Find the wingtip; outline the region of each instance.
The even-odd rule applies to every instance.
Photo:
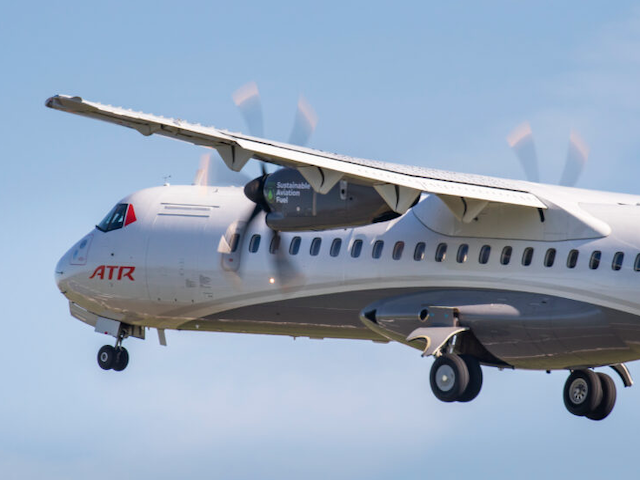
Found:
[[[70,96],[58,94],[48,98],[45,102],[45,106],[52,108],[63,108],[63,101],[70,101],[78,103],[82,103],[84,101],[82,97],[78,96]]]
[[[45,102],[45,106],[49,108],[54,108],[54,103],[58,98],[60,96],[56,95],[55,96],[49,97]]]

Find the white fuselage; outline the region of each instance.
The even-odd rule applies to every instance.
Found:
[[[137,221],[127,227],[109,232],[92,231],[86,265],[70,265],[75,246],[61,259],[56,271],[65,271],[57,281],[71,288],[72,301],[98,309],[94,313],[107,316],[115,314],[123,320],[138,322],[144,317],[144,325],[155,326],[158,321],[168,326],[173,318],[178,322],[231,308],[296,296],[310,296],[351,290],[408,287],[460,287],[505,289],[557,295],[621,310],[640,316],[640,272],[634,271],[634,262],[640,247],[635,231],[640,228],[623,222],[624,218],[601,219],[612,225],[612,233],[605,238],[547,241],[483,237],[479,238],[443,235],[425,226],[412,210],[396,220],[364,227],[317,232],[282,233],[281,248],[288,252],[291,239],[296,236],[302,237],[298,254],[289,258],[304,274],[300,286],[292,291],[283,291],[274,279],[274,269],[269,246],[273,234],[260,220],[253,222],[242,240],[240,268],[235,272],[222,269],[220,242],[230,224],[248,216],[254,205],[245,198],[240,188],[165,186],[137,192],[121,201],[136,206]],[[593,270],[588,265],[592,251],[602,251],[599,268]],[[491,247],[488,263],[482,265],[477,259],[483,244]],[[625,253],[621,270],[612,270],[613,255],[619,251]],[[567,256],[573,248],[580,252],[575,268],[567,268]],[[127,276],[118,279],[118,268],[135,266],[134,281]],[[552,267],[544,266],[544,255],[549,248],[557,249]],[[256,253],[248,252],[249,239],[256,234],[262,237]],[[523,250],[528,247],[535,249],[530,266],[522,265]],[[90,279],[97,267],[118,266],[109,280],[109,271]],[[359,258],[351,257],[351,247],[358,238],[364,242]],[[321,247],[317,256],[311,256],[309,250],[313,238],[321,238]],[[501,265],[501,253],[505,246],[513,247],[509,264]],[[442,243],[448,246],[442,262],[435,260],[436,248]],[[330,246],[334,239],[342,239],[338,256],[330,256]],[[375,241],[384,241],[380,258],[371,258]],[[425,243],[424,259],[414,260],[416,244]],[[466,260],[460,263],[457,254],[461,244],[469,245]],[[403,252],[397,261],[392,255],[396,242],[404,242]],[[629,222],[640,219],[637,215],[626,217]]]
[[[606,236],[594,234],[589,228],[554,234],[553,209],[546,212],[545,232],[523,232],[514,228],[509,212],[503,212],[498,220],[489,217],[483,232],[481,219],[469,226],[456,221],[436,197],[427,197],[397,220],[362,227],[319,232],[281,233],[281,253],[299,271],[294,288],[283,288],[274,266],[275,255],[268,251],[273,235],[259,215],[243,233],[231,269],[225,259],[230,227],[247,218],[255,205],[245,197],[241,188],[224,187],[165,186],[135,192],[120,202],[135,206],[136,221],[118,230],[103,232],[95,229],[65,254],[56,268],[58,286],[72,303],[98,316],[136,325],[160,328],[179,328],[187,322],[236,308],[290,299],[353,291],[442,288],[485,289],[553,295],[640,316],[640,272],[633,269],[640,247],[637,233],[640,217],[637,197],[557,188],[559,202],[565,197],[584,208],[592,224],[609,227]],[[611,267],[616,251],[625,254],[619,271]],[[302,239],[296,256],[288,252],[293,237]],[[598,269],[589,268],[593,251],[601,251]],[[318,255],[309,254],[312,239],[322,239]],[[566,266],[571,250],[579,251],[575,268]],[[523,265],[523,254],[526,248],[534,248],[530,265]],[[548,249],[556,249],[553,266],[544,265]],[[253,235],[260,235],[259,248],[254,252],[248,251]],[[355,259],[351,253],[355,241],[362,240],[361,254]],[[479,261],[482,246],[491,247],[487,263]],[[372,258],[375,242],[384,242],[379,258]],[[330,253],[333,240],[341,239],[341,247],[335,256]],[[503,248],[512,247],[509,264],[503,264]],[[440,244],[446,244],[446,255],[438,262],[436,256]],[[414,257],[416,246],[424,242],[424,254]],[[562,218],[555,223],[571,225]],[[404,244],[400,255],[398,241]]]

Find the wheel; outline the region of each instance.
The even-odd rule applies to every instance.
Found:
[[[602,399],[602,388],[600,379],[596,373],[590,369],[573,371],[565,383],[563,395],[565,405],[568,411],[573,414],[579,416],[584,416],[593,411],[600,403]]]
[[[452,402],[458,400],[469,384],[469,372],[465,362],[459,356],[450,354],[444,354],[436,359],[431,369],[430,376],[430,382],[433,393],[440,400],[446,402]]]
[[[461,357],[465,363],[469,374],[469,382],[467,387],[458,399],[459,402],[469,402],[477,397],[481,390],[483,382],[483,377],[481,365],[476,358],[468,355],[461,355]]]
[[[598,421],[607,417],[613,409],[616,401],[616,389],[615,384],[612,378],[604,373],[598,372],[597,375],[600,381],[602,389],[602,399],[599,405],[591,412],[586,415],[587,418]]]
[[[119,347],[115,349],[115,358],[113,366],[113,370],[118,371],[122,371],[127,367],[129,359],[129,355],[127,350],[123,347]]]
[[[97,356],[97,360],[100,367],[105,370],[109,370],[113,367],[115,360],[116,353],[114,347],[109,345],[104,345],[99,351]]]

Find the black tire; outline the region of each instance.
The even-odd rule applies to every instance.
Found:
[[[477,397],[481,390],[483,382],[482,368],[478,360],[474,357],[467,355],[460,355],[467,367],[469,374],[469,382],[467,387],[458,399],[459,402],[467,402],[471,401]]]
[[[115,371],[120,371],[124,370],[127,366],[129,361],[129,355],[127,350],[123,347],[116,348],[115,360],[112,368]]]
[[[104,370],[109,370],[113,368],[115,360],[116,355],[115,348],[109,345],[104,345],[99,351],[97,357],[98,365]]]
[[[591,370],[587,369],[585,370],[577,370],[571,373],[564,386],[563,397],[566,408],[571,413],[578,416],[584,416],[594,411],[602,400],[602,388],[600,379],[596,373]]]
[[[436,359],[431,369],[430,376],[430,382],[433,393],[440,400],[444,402],[453,402],[458,400],[469,384],[469,372],[465,362],[459,356],[450,354],[444,354]]]
[[[616,387],[612,378],[604,373],[598,372],[597,375],[600,380],[603,394],[600,404],[591,412],[586,415],[586,417],[592,420],[599,421],[607,417],[613,409],[616,401]]]

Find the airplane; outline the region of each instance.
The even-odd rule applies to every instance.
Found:
[[[483,383],[482,367],[569,372],[562,394],[565,406],[571,414],[601,421],[611,413],[618,394],[612,377],[594,368],[610,366],[628,388],[633,382],[626,363],[640,358],[640,240],[636,232],[640,219],[640,196],[587,190],[520,180],[511,180],[360,159],[92,102],[76,96],[57,95],[46,100],[46,107],[128,127],[146,136],[159,135],[217,150],[227,168],[239,173],[250,160],[280,167],[237,187],[207,186],[200,175],[194,186],[167,185],[137,191],[119,201],[98,225],[68,250],[55,267],[56,285],[68,300],[72,316],[117,340],[99,349],[97,361],[101,369],[123,371],[130,359],[122,343],[128,337],[144,339],[148,329],[156,329],[160,343],[166,345],[166,330],[245,333],[398,342],[435,358],[429,376],[433,393],[442,402],[469,402],[478,396]],[[528,131],[513,140],[526,154]]]

